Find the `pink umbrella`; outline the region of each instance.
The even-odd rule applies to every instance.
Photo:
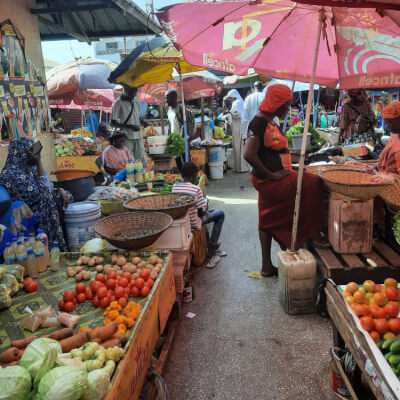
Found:
[[[158,18],[166,33],[178,49],[182,50],[186,60],[192,64],[245,76],[251,66],[257,73],[279,78],[310,83],[304,132],[308,132],[314,82],[334,88],[340,80],[340,88],[378,88],[400,86],[400,40],[399,11],[380,11],[373,8],[347,8],[353,4],[360,7],[360,1],[308,0],[298,3],[286,0],[247,2],[243,1],[211,3],[201,2],[178,4],[162,9],[158,14]],[[307,134],[303,135],[296,198],[291,250],[295,250]],[[374,6],[385,3],[386,8],[399,8],[399,1],[377,0],[362,2]],[[318,4],[311,5],[303,2]]]
[[[49,94],[49,101],[51,106],[63,106],[66,108],[73,105],[77,106],[78,108],[82,108],[83,105],[87,108],[89,102],[89,107],[95,110],[107,109],[111,108],[114,102],[114,91],[110,89],[104,89],[88,90],[86,91],[81,89],[76,91],[68,92],[59,95]]]

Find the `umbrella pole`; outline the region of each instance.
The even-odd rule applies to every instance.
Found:
[[[93,131],[92,134],[96,144],[96,148],[97,150],[97,145],[96,134],[94,124],[93,118],[92,111],[90,107],[90,103],[89,101],[88,94],[87,90],[85,90],[86,96],[87,105],[89,110],[89,114],[92,126]]]
[[[296,195],[294,213],[292,234],[291,249],[292,253],[296,251],[296,242],[298,230],[298,226],[300,206],[302,185],[304,167],[304,163],[308,132],[310,120],[310,116],[313,97],[313,93],[318,57],[322,28],[322,24],[324,17],[323,9],[321,9],[318,27],[317,31],[317,35],[314,53],[312,73],[308,95],[305,122],[301,149],[300,162],[298,174]]]
[[[286,133],[287,125],[289,116],[287,114],[284,121],[283,129],[283,133]],[[293,93],[295,86],[295,82],[297,82],[293,80],[292,84],[292,88],[291,89]],[[291,116],[291,106],[290,108],[290,118]]]
[[[178,63],[178,68],[180,83],[181,100],[183,109],[183,118],[184,130],[185,150],[185,162],[189,162],[189,153],[188,142],[187,125],[186,114],[184,97],[184,93],[182,77],[180,65]]]
[[[164,120],[164,103],[160,103],[160,115],[161,131],[162,135],[165,135]]]

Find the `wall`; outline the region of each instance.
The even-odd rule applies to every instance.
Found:
[[[25,53],[26,59],[30,59],[41,71],[45,82],[45,72],[39,30],[37,21],[37,17],[30,13],[30,9],[35,7],[37,1],[33,0],[0,0],[0,22],[10,19],[15,28],[22,36],[25,40]],[[42,162],[44,167],[48,173],[56,169],[56,163],[54,147],[53,135],[47,134],[39,138],[43,145],[42,158]],[[0,171],[6,160],[8,150],[7,146],[0,145]]]

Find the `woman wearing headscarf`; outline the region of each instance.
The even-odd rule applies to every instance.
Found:
[[[365,90],[359,89],[352,89],[347,92],[348,99],[343,102],[339,125],[340,129],[340,139],[341,143],[347,140],[352,138],[356,131],[355,125],[358,117],[362,114],[371,118],[371,119],[375,119],[375,116],[373,112],[366,93]]]
[[[262,265],[261,274],[266,277],[277,275],[277,269],[273,266],[271,258],[271,246],[273,237],[283,250],[290,247],[297,182],[297,173],[292,170],[291,160],[288,145],[288,140],[279,128],[279,120],[287,114],[293,94],[287,85],[270,85],[258,113],[249,124],[249,132],[250,136],[246,145],[245,158],[252,167],[252,182],[259,195],[258,201],[259,211],[259,235],[262,251]],[[323,196],[324,192],[322,180],[318,176],[304,172],[298,232],[296,246],[300,248],[307,239],[318,236],[322,229],[324,213]]]
[[[4,186],[9,194],[12,201],[21,201],[27,204],[30,209],[39,221],[38,228],[44,230],[48,237],[50,249],[54,241],[58,241],[61,251],[67,251],[67,247],[65,242],[58,212],[58,208],[53,196],[53,188],[41,163],[40,153],[33,153],[33,139],[22,137],[16,139],[9,144],[8,155],[5,165],[0,175],[0,185]]]
[[[391,133],[391,137],[380,155],[378,162],[378,170],[385,173],[399,175],[400,173],[400,137],[399,139],[400,131],[400,102],[394,102],[383,109],[382,116],[388,129]]]
[[[112,135],[109,139],[110,145],[105,148],[102,155],[103,159],[103,165],[106,172],[112,175],[116,174],[120,171],[125,169],[127,162],[133,160],[132,156],[129,151],[129,149],[125,146],[126,134],[118,132]]]
[[[231,105],[230,113],[234,116],[236,115],[235,114],[241,118],[241,133],[240,131],[241,136],[247,137],[247,126],[248,122],[246,119],[244,106],[244,102],[241,96],[237,90],[235,89],[231,89],[228,93],[226,97],[230,98],[232,102],[232,107]]]

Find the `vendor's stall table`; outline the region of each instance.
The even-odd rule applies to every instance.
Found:
[[[99,172],[99,169],[94,161],[100,156],[96,155],[97,156],[76,156],[56,157],[57,165],[57,169],[69,169],[67,168],[76,169],[87,170],[95,172]]]
[[[342,296],[336,288],[334,284],[328,281],[325,288],[326,300],[328,313],[332,320],[333,324],[334,342],[334,346],[343,348],[345,343],[347,348],[352,354],[357,364],[364,376],[367,383],[378,400],[394,400],[398,398],[392,389],[387,377],[382,370],[364,336],[360,331],[348,310]]]
[[[319,274],[323,279],[330,278],[337,284],[346,284],[351,281],[359,283],[369,279],[379,282],[384,281],[385,278],[390,277],[400,280],[400,253],[394,250],[383,241],[378,241],[373,244],[371,253],[355,254],[344,254],[336,253],[331,247],[327,248],[319,248],[311,243],[310,250],[316,255],[318,263]],[[376,267],[372,265],[376,262]]]
[[[189,277],[189,271],[191,264],[191,254],[190,250],[186,251],[178,251],[172,252],[173,262],[173,267],[175,283],[176,291],[177,294],[183,293],[183,290],[187,281]]]

